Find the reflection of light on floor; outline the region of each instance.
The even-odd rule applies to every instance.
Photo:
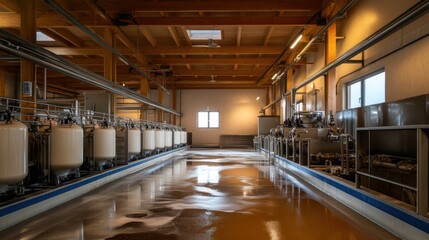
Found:
[[[242,193],[244,197],[245,197],[252,193],[253,191],[253,186],[243,186],[242,189]]]
[[[135,185],[137,186],[130,186],[128,187],[127,200],[127,208],[132,209],[141,207],[141,186],[139,185]]]
[[[223,196],[227,195],[223,193],[213,189],[206,187],[198,186],[196,186],[194,187],[196,191],[201,192],[207,193],[213,196]]]
[[[216,167],[216,168],[206,166],[202,166],[198,168],[197,173],[197,183],[200,184],[205,184],[210,183],[215,184],[219,183],[219,168]]]
[[[151,181],[150,184],[150,199],[153,200],[155,199],[156,195],[156,186],[155,181]]]
[[[281,239],[279,231],[280,231],[280,227],[279,222],[275,221],[268,221],[270,222],[265,222],[265,225],[270,236],[270,239],[272,240],[276,240]]]

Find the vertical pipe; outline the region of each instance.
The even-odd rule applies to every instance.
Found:
[[[79,113],[79,101],[77,100],[75,100],[75,116],[80,116]]]
[[[48,69],[44,68],[44,73],[43,77],[44,83],[44,92],[43,99],[46,100],[47,98],[47,70]]]
[[[293,115],[296,111],[296,88],[292,88],[291,93],[291,104],[292,108],[291,115]]]

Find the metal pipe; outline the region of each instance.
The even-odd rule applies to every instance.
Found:
[[[291,92],[285,92],[287,93],[283,93],[281,97],[275,100],[266,106],[261,109],[262,110],[264,111],[265,110],[275,104],[279,102],[285,97],[291,94]]]
[[[0,48],[4,51],[29,60],[51,70],[59,72],[65,75],[88,83],[120,95],[133,99],[137,101],[154,107],[176,115],[181,115],[180,113],[164,106],[133,91],[115,83],[107,80],[106,79],[67,60],[58,56],[53,53],[25,40],[19,38],[12,34],[0,29]]]
[[[282,99],[283,98],[279,98],[275,100],[266,106],[261,109],[262,110],[264,111],[265,110],[277,103],[281,101]]]
[[[44,91],[43,100],[46,100],[47,96],[47,70],[48,69],[44,68],[44,73],[43,77],[44,83]]]
[[[296,37],[292,38],[294,39],[289,39],[289,40],[286,45],[286,46],[283,50],[277,57],[271,65],[267,68],[256,82],[256,84],[258,84],[262,81],[265,76],[282,58],[289,49],[291,44],[295,41]],[[312,22],[315,18],[319,16],[320,10],[318,13],[314,14],[311,18],[307,23],[308,24]],[[296,36],[298,36],[303,33],[304,29],[301,29]],[[321,12],[323,10],[322,8]]]
[[[340,10],[338,12],[318,33],[314,36],[312,38],[304,47],[298,54],[290,64],[289,64],[282,70],[280,74],[283,75],[297,62],[301,59],[302,56],[308,49],[313,43],[316,40],[334,23],[340,18],[344,16],[344,14],[358,1],[356,0],[352,0],[344,7]],[[263,74],[258,80],[257,83],[261,81],[262,81],[263,78],[269,71],[281,58],[288,49],[288,46],[280,55],[275,61]],[[289,47],[290,43],[288,43]]]
[[[345,62],[353,57],[360,52],[365,50],[383,39],[396,31],[400,28],[403,27],[419,16],[425,13],[429,10],[429,1],[425,0],[422,0],[383,27],[361,42],[356,45],[352,48],[316,73],[309,77],[295,88],[300,88],[304,86],[313,81],[324,74],[331,69]]]
[[[144,77],[156,83],[158,87],[160,87],[169,94],[170,94],[168,90],[149,75],[147,74],[118,51],[114,48],[108,44],[96,34],[89,29],[68,13],[55,2],[56,1],[50,0],[45,0],[43,1],[51,7],[51,8],[64,17],[69,21],[75,25],[80,29],[87,34],[95,41],[102,46],[110,51],[115,55],[122,61],[142,75]]]
[[[337,13],[317,34],[311,38],[311,39],[297,55],[292,62],[285,67],[285,72],[291,68],[292,66],[298,62],[308,49],[313,43],[315,41],[322,36],[332,24],[334,24],[338,19],[342,18],[347,11],[358,1],[356,0],[352,0],[345,6],[340,10]]]

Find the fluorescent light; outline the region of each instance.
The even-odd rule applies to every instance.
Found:
[[[277,77],[278,73],[277,73],[272,76],[272,80],[273,80]]]
[[[260,98],[258,95],[256,99],[258,101]]]
[[[300,34],[293,43],[290,48],[291,49],[292,49],[296,46],[303,36],[304,35]]]
[[[222,40],[222,34],[221,30],[187,30],[187,33],[190,40],[206,40],[210,39],[215,40]]]
[[[126,60],[120,57],[119,56],[119,60],[124,63],[124,64],[129,65],[126,61]]]

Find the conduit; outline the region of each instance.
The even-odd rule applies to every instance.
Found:
[[[69,21],[91,37],[92,39],[102,46],[110,51],[115,55],[122,61],[133,69],[137,71],[140,75],[156,83],[158,87],[162,88],[162,89],[168,93],[170,92],[165,88],[165,87],[160,84],[154,79],[149,75],[147,74],[128,59],[113,47],[108,44],[96,34],[88,28],[81,23],[79,21],[69,14],[55,2],[51,0],[44,0],[46,4],[47,4],[58,13],[64,17]]]
[[[176,115],[182,115],[176,111],[143,96],[127,88],[107,80],[101,76],[86,69],[63,58],[35,44],[20,38],[0,28],[0,49],[14,55],[31,61],[43,67],[96,86],[114,93],[130,98],[139,102]]]

